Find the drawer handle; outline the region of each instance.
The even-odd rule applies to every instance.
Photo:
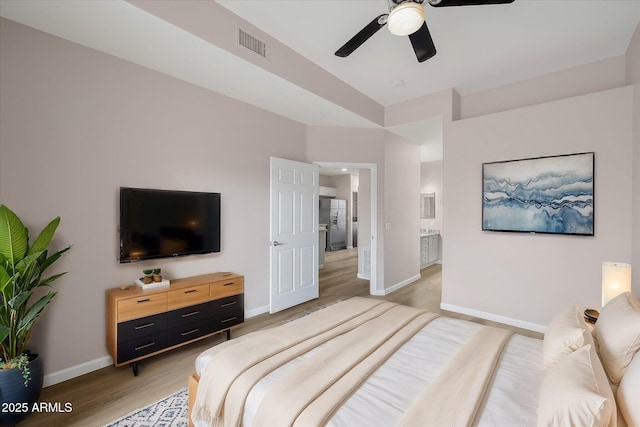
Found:
[[[233,301],[228,303],[222,304],[221,303],[221,307],[226,307],[231,306],[238,303],[236,302],[238,301]]]
[[[237,318],[235,315],[234,317],[227,319],[221,321],[221,323],[226,323],[237,319]]]
[[[139,303],[148,302],[151,300],[148,298],[146,299],[138,300],[137,302]]]
[[[190,335],[199,331],[199,329],[197,328],[195,329],[194,329],[190,331],[181,333],[181,336],[185,336]]]
[[[150,323],[138,326],[137,326],[133,329],[137,330],[142,329],[149,327],[154,326],[155,323],[152,322]]]
[[[199,314],[201,312],[199,311],[195,311],[193,312],[181,315],[182,318],[184,318]]]
[[[155,342],[152,342],[148,344],[142,346],[136,347],[135,348],[136,351],[153,346],[155,345]]]
[[[224,286],[228,286],[235,285],[235,282],[230,282],[223,285]]]
[[[192,289],[190,290],[184,291],[184,294],[187,294],[197,292],[197,290],[196,289]]]

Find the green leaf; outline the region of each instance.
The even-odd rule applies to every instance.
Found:
[[[56,217],[42,230],[36,239],[33,243],[28,253],[31,254],[43,251],[47,249],[53,238],[56,230],[60,222],[60,217]]]
[[[17,272],[23,273],[28,269],[34,266],[38,266],[38,259],[42,253],[41,251],[37,253],[33,253],[26,256],[17,263],[15,267]]]
[[[38,287],[45,286],[47,286],[52,282],[56,280],[60,277],[66,274],[67,274],[67,272],[63,272],[50,277],[39,282]]]
[[[47,268],[61,257],[61,255],[68,251],[71,247],[71,245],[70,245],[65,248],[55,253],[46,259],[45,261],[41,263],[40,268],[40,272],[43,273]]]
[[[20,293],[8,301],[8,305],[14,310],[19,311],[24,307],[33,293],[32,291],[25,291]]]
[[[6,286],[10,283],[11,283],[11,277],[8,273],[4,268],[3,266],[0,266],[0,293],[4,293],[4,290]]]
[[[8,336],[9,334],[11,329],[9,327],[2,325],[0,325],[0,342],[4,342],[4,341]]]
[[[0,266],[1,266],[6,270],[8,271],[10,269],[9,266],[9,262],[6,257],[2,254],[0,252]]]
[[[28,248],[28,232],[19,218],[5,205],[0,205],[0,252],[9,262],[11,266],[15,266],[17,262],[23,258],[27,252]]]
[[[29,307],[20,321],[18,325],[18,329],[29,331],[33,326],[36,320],[44,309],[55,296],[56,292],[51,291],[42,297],[35,303]]]
[[[28,255],[20,261],[16,267],[17,273],[21,274],[20,288],[23,290],[31,290],[38,286],[39,278],[41,274],[41,270],[37,261],[41,253],[36,253],[34,254]]]

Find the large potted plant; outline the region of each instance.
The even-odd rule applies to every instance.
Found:
[[[60,273],[47,277],[42,274],[69,249],[70,245],[50,255],[47,249],[61,220],[58,216],[44,228],[30,246],[28,230],[16,214],[4,205],[0,205],[0,403],[2,407],[0,414],[0,425],[13,425],[29,414],[40,393],[43,379],[43,367],[42,360],[39,356],[28,351],[27,346],[32,329],[40,315],[57,293],[49,288],[53,282],[66,273]]]

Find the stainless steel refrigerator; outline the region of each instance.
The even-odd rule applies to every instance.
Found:
[[[347,207],[346,200],[338,199],[321,199],[319,210],[319,224],[327,224],[327,244],[326,251],[332,251],[342,249],[346,249],[347,245],[346,237],[347,223],[346,225],[347,211]]]

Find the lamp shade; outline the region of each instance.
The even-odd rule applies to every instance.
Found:
[[[619,294],[631,291],[631,265],[626,263],[607,262],[603,262],[602,267],[602,307],[604,307],[608,302]]]
[[[415,32],[421,27],[424,21],[424,10],[421,5],[412,1],[408,1],[397,6],[391,11],[387,19],[387,23],[389,30],[392,34],[401,36],[413,34]]]

